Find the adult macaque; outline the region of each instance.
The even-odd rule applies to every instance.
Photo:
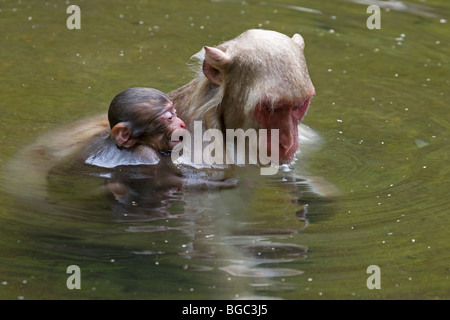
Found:
[[[196,78],[186,85],[168,94],[182,118],[187,124],[187,129],[192,131],[193,121],[202,119],[205,129],[219,129],[225,133],[226,129],[268,129],[267,147],[270,151],[272,129],[279,129],[279,164],[292,162],[299,143],[299,123],[305,114],[315,90],[309,76],[303,51],[305,46],[303,38],[297,33],[291,38],[277,32],[264,30],[249,30],[239,36],[216,47],[206,47],[193,57],[200,61],[200,69]]]

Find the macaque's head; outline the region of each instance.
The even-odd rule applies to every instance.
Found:
[[[118,94],[111,103],[108,112],[108,118],[111,129],[111,136],[119,148],[130,148],[136,145],[142,144],[147,145],[157,150],[166,152],[172,149],[180,141],[171,141],[171,136],[174,130],[186,128],[184,122],[178,118],[172,103],[168,97],[163,93],[155,89],[137,87],[128,89]]]
[[[304,55],[304,39],[297,33],[291,38],[275,31],[259,30],[249,30],[233,40],[228,41],[216,47],[204,47],[204,54],[202,70],[211,91],[216,90],[215,96],[221,96],[218,117],[209,123],[221,124],[222,129],[246,129],[251,128],[268,130],[268,149],[271,144],[270,129],[279,129],[279,163],[288,163],[292,161],[298,146],[298,125],[306,113],[311,98],[316,92],[309,76]],[[201,112],[213,114],[209,104]]]

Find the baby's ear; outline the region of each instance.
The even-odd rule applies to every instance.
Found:
[[[111,129],[111,134],[117,145],[121,147],[128,148],[132,147],[136,144],[137,140],[136,138],[131,138],[131,128],[127,123],[121,122],[117,124]]]

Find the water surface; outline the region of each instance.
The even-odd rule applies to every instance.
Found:
[[[449,299],[449,143],[449,4],[445,1],[403,1],[399,7],[384,1],[373,2],[381,6],[381,30],[369,30],[366,26],[368,1],[204,1],[200,4],[193,1],[0,1],[0,109],[2,114],[0,164],[3,175],[0,194],[0,299],[228,299],[243,298],[312,299]],[[316,93],[304,122],[323,136],[321,147],[308,153],[305,149],[294,164],[274,177],[263,177],[250,168],[234,172],[242,183],[235,189],[215,191],[173,190],[150,195],[148,181],[134,181],[133,187],[142,197],[123,206],[103,190],[106,178],[56,173],[50,174],[48,191],[30,182],[36,173],[25,168],[11,180],[4,177],[18,153],[47,132],[80,119],[104,113],[115,94],[131,86],[149,86],[168,92],[186,83],[193,77],[187,61],[205,45],[215,45],[251,28],[267,28],[290,35],[301,32],[306,42],[305,54]],[[308,175],[337,187],[342,195],[332,199],[314,192],[312,182],[291,177]],[[66,29],[67,5],[80,5],[82,22],[80,31]],[[373,264],[381,269],[381,289],[368,290],[366,269]],[[68,290],[66,283],[70,264],[81,268],[81,290]]]

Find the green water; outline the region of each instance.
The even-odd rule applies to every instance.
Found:
[[[175,191],[163,197],[160,202],[126,208],[127,215],[100,191],[103,179],[77,176],[56,176],[49,180],[48,198],[37,201],[31,195],[33,186],[10,188],[11,181],[2,178],[0,193],[0,299],[231,299],[244,297],[295,299],[450,299],[449,208],[449,74],[450,6],[447,1],[405,1],[403,10],[381,9],[381,30],[368,30],[366,5],[350,1],[188,1],[4,1],[0,3],[0,142],[0,169],[4,172],[18,152],[48,131],[82,118],[104,113],[115,94],[131,86],[149,86],[168,92],[188,82],[192,75],[187,64],[190,57],[205,45],[215,45],[251,28],[271,29],[290,35],[300,32],[306,41],[305,53],[316,94],[304,122],[323,136],[321,149],[303,155],[287,174],[318,176],[339,188],[342,194],[331,200],[316,194],[302,180],[291,181],[282,174],[265,178],[248,169],[236,172],[243,183],[236,189],[213,192]],[[66,8],[70,3],[81,7],[81,30],[68,30]],[[81,268],[81,290],[69,290],[66,284],[70,264]],[[369,265],[379,265],[381,289],[369,290],[366,284]],[[26,174],[16,176],[18,187]]]

